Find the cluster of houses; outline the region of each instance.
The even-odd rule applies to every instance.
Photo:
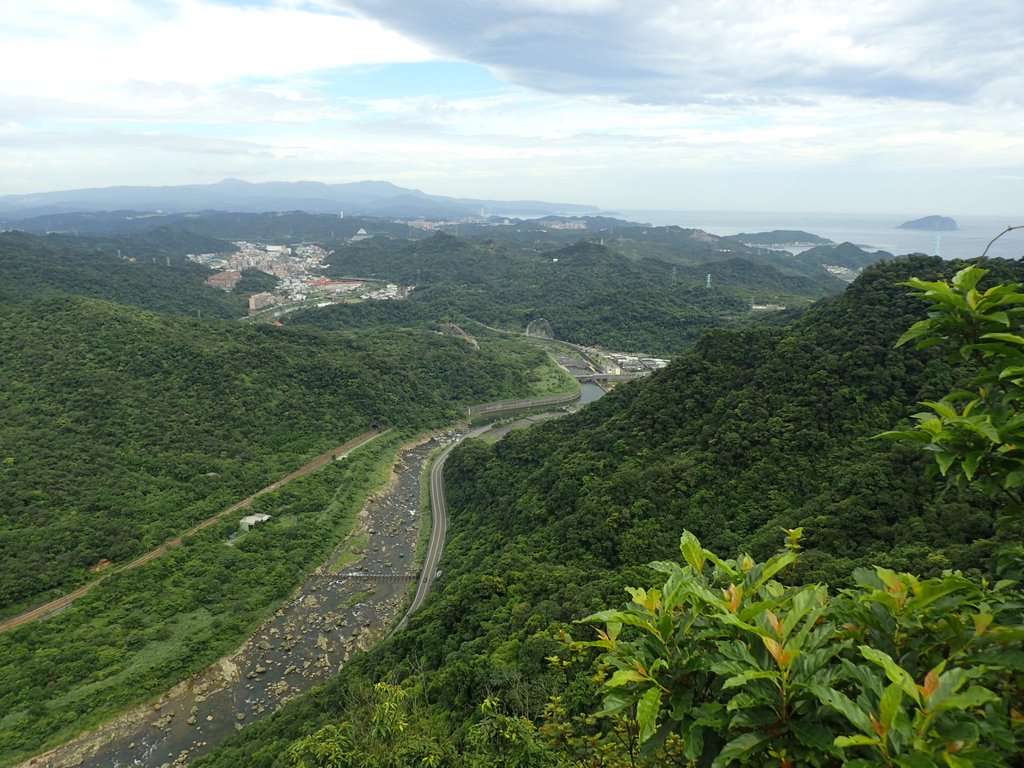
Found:
[[[324,299],[324,305],[349,296],[375,300],[404,300],[413,287],[390,284],[370,290],[366,282],[359,280],[333,280],[320,274],[330,253],[316,244],[284,245],[272,245],[241,241],[233,243],[239,250],[233,254],[190,254],[187,258],[216,270],[206,281],[208,285],[229,292],[235,288],[242,276],[242,270],[255,269],[274,276],[280,281],[274,293],[264,292],[253,294],[249,300],[249,312],[254,313],[287,303],[302,302],[308,299]],[[373,237],[361,228],[350,240],[356,242]]]
[[[648,357],[643,357],[626,353],[602,352],[600,357],[601,365],[605,373],[616,375],[649,372],[668,366],[669,360],[660,358]]]

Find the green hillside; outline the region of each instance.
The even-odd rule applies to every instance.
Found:
[[[466,319],[515,330],[524,330],[532,319],[547,318],[557,338],[581,344],[665,354],[678,353],[692,344],[706,328],[751,322],[751,300],[806,306],[813,300],[842,289],[842,284],[825,275],[820,279],[798,274],[784,274],[770,264],[752,263],[734,255],[711,264],[683,266],[655,258],[633,258],[612,247],[586,241],[538,252],[486,241],[469,240],[440,233],[428,239],[403,245],[374,240],[341,249],[331,257],[331,274],[382,278],[416,286],[404,310],[405,317]],[[357,320],[360,309],[334,308],[293,318],[289,322],[307,322],[327,327],[341,327]],[[707,285],[707,273],[713,274],[710,289]]]
[[[370,692],[372,682],[399,683],[410,698],[402,710],[419,738],[389,742],[409,755],[443,754],[451,765],[495,764],[487,743],[528,749],[531,722],[550,721],[549,696],[560,696],[558,710],[592,713],[598,706],[592,666],[570,666],[558,633],[593,611],[621,603],[623,585],[652,583],[651,573],[637,565],[655,559],[677,560],[680,532],[693,529],[709,548],[728,553],[747,550],[759,558],[776,549],[784,528],[804,527],[806,548],[790,581],[846,584],[857,565],[880,565],[934,576],[951,567],[978,576],[993,573],[995,547],[1018,541],[1021,532],[1005,526],[996,534],[994,504],[948,488],[928,473],[929,465],[914,448],[868,438],[908,419],[916,401],[943,394],[965,375],[936,351],[893,349],[898,336],[923,314],[923,305],[896,283],[910,276],[951,275],[957,265],[922,256],[869,268],[844,295],[820,303],[788,329],[753,328],[714,332],[649,380],[627,385],[576,415],[511,435],[495,445],[469,443],[452,456],[446,472],[452,520],[438,590],[402,633],[351,663],[328,685],[240,735],[198,765],[295,766],[295,756],[347,734],[360,745],[385,744],[368,733],[336,728],[343,719],[360,724],[387,711],[387,689]],[[398,765],[401,758],[365,748],[362,765]],[[993,279],[1021,278],[1019,265],[997,261]],[[479,713],[488,696],[499,700],[506,720]],[[535,765],[575,764],[537,753]],[[295,741],[331,723],[314,741]]]
[[[406,428],[437,426],[457,416],[459,406],[527,394],[534,367],[547,365],[541,351],[485,343],[478,352],[458,340],[426,330],[412,332],[386,328],[349,334],[192,320],[76,297],[63,297],[19,303],[0,309],[0,344],[5,360],[0,372],[0,443],[3,447],[5,492],[0,502],[0,553],[6,565],[0,577],[0,613],[87,579],[89,566],[104,558],[123,563],[332,447],[364,431],[375,418]]]
[[[228,519],[187,540],[186,545],[137,570],[118,573],[54,618],[0,634],[0,762],[28,756],[174,684],[235,648],[349,531],[364,499],[393,461],[398,444],[423,429],[450,424],[467,404],[528,395],[539,382],[550,383],[552,369],[544,352],[528,346],[481,339],[479,348],[427,329],[365,329],[353,334],[185,319],[78,297],[26,301],[0,310],[0,393],[0,463],[5,492],[0,503],[0,610],[8,616],[93,578],[88,569],[102,559],[113,560],[113,570],[360,433],[376,420],[396,427],[391,437],[372,444],[353,460],[319,471],[266,498],[263,508],[282,520],[276,536],[250,536],[242,547],[223,546],[238,520]]]
[[[187,261],[184,257],[188,252],[229,251],[235,247],[229,243],[174,230],[160,229],[145,234],[101,237],[62,235],[36,236],[18,232],[0,233],[0,302],[9,303],[47,296],[78,295],[159,311],[212,318],[238,318],[246,315],[248,294],[272,289],[277,279],[262,273],[247,271],[231,295],[203,283],[212,273],[207,267]]]
[[[607,226],[608,238],[581,239],[578,231],[487,227],[470,228],[473,237],[456,237],[442,232],[426,237],[419,231],[378,225],[374,238],[353,243],[346,241],[357,222],[296,214],[265,216],[205,213],[172,220],[142,232],[96,236],[0,234],[0,299],[15,301],[40,296],[71,293],[160,311],[207,317],[236,318],[245,316],[249,294],[274,289],[275,278],[250,270],[230,295],[203,284],[210,271],[183,258],[188,252],[222,252],[235,246],[210,236],[290,240],[289,221],[298,227],[296,236],[314,234],[333,252],[325,272],[329,277],[365,277],[416,286],[405,308],[383,310],[373,305],[293,315],[287,320],[332,328],[375,325],[393,315],[401,322],[435,323],[442,320],[476,321],[513,330],[524,330],[531,320],[546,318],[559,338],[576,343],[668,355],[687,349],[705,329],[767,319],[750,311],[752,303],[771,303],[801,309],[817,299],[841,291],[845,285],[818,266],[775,253],[763,252],[702,232],[671,227]],[[307,232],[310,221],[329,229]]]

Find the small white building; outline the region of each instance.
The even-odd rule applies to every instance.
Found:
[[[243,531],[248,532],[258,525],[266,522],[270,520],[272,516],[264,513],[258,513],[256,514],[248,515],[241,518],[240,523],[240,529]]]

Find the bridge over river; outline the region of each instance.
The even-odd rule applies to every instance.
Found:
[[[596,372],[590,373],[572,373],[573,377],[581,382],[597,382],[620,381],[642,378],[650,375],[652,371],[642,371],[616,374]]]

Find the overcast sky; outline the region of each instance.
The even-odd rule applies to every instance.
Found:
[[[128,184],[208,183],[223,179],[351,181],[379,178],[435,194],[504,199],[530,198],[595,204],[610,209],[746,210],[1024,214],[1024,11],[1019,0],[676,0],[231,0],[6,0],[0,42],[0,194]]]

